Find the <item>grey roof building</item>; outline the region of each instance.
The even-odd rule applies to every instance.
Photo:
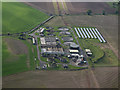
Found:
[[[48,42],[56,42],[56,37],[45,37],[45,41]]]
[[[73,39],[72,37],[62,37],[62,40],[66,42],[70,42],[74,40]]]

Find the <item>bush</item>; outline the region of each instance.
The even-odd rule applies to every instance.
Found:
[[[93,10],[88,10],[87,13],[89,15],[91,15],[92,11]]]

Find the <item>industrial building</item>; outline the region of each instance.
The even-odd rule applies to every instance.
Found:
[[[91,50],[89,49],[85,49],[86,54],[89,56],[93,55],[92,54]]]
[[[43,27],[39,28],[36,32],[42,34],[44,33],[45,28],[41,28]]]
[[[78,45],[73,42],[71,43],[70,44],[69,49],[70,47],[69,51],[72,56],[75,55],[75,56],[78,55],[79,57],[80,48],[79,50],[79,45]]]
[[[59,27],[58,30],[64,31],[68,31],[69,29],[66,27]]]
[[[64,31],[60,32],[60,34],[68,35],[72,34],[69,32]]]
[[[41,46],[49,46],[53,45],[56,46],[58,44],[56,42],[57,38],[53,37],[42,37],[40,38]]]
[[[64,45],[70,46],[71,43],[74,43],[72,42],[64,42]]]
[[[33,43],[34,46],[36,43],[34,36],[32,39]]]
[[[79,57],[81,55],[77,54],[71,54],[72,57]]]
[[[42,37],[40,38],[41,44],[41,54],[44,55],[54,55],[52,54],[57,55],[64,55],[64,52],[62,47],[60,46],[58,46],[57,42],[58,38],[56,37]]]
[[[45,37],[45,41],[48,42],[56,42],[56,38],[54,37]]]
[[[64,53],[63,48],[41,48],[41,52],[42,56],[44,54],[48,55],[46,54],[53,54],[60,55],[64,55]]]
[[[71,37],[62,37],[62,40],[65,42],[69,42],[73,41],[73,38]]]
[[[79,54],[79,51],[77,50],[69,49],[69,52],[72,54]]]
[[[75,49],[79,50],[79,45],[78,45],[73,42],[74,43],[70,43],[70,49]]]
[[[42,37],[40,38],[41,44],[41,45],[45,45],[46,44],[45,39],[46,38]]]

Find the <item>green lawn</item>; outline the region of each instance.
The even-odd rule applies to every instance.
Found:
[[[22,32],[30,30],[42,22],[48,18],[50,17],[44,13],[43,13],[38,10],[24,4],[25,3],[13,2],[3,2],[2,5],[2,29],[3,31],[1,32],[5,33],[9,33],[7,32],[14,33]]]
[[[95,66],[118,66],[118,59],[115,55],[112,50],[108,49],[104,49],[105,54],[103,58],[101,58],[96,64],[95,62]]]
[[[35,65],[34,58],[35,56],[37,60],[37,49],[33,47],[32,43],[27,41],[23,41],[24,44],[27,45],[28,49],[29,53],[28,51],[28,55],[30,62],[30,70],[34,70],[35,69]],[[32,53],[32,46],[34,50],[33,51]]]
[[[77,67],[72,65],[68,65],[68,69],[87,69],[89,67]]]
[[[58,64],[57,67],[47,67],[47,70],[66,70],[61,66],[63,65]]]
[[[87,40],[81,39],[79,39],[79,42],[84,50],[86,49],[90,49],[93,54],[91,58],[92,62],[97,62],[97,60],[98,60],[104,56],[104,52],[103,51],[100,47],[95,45],[95,43],[91,42],[93,40],[85,39]]]
[[[46,57],[42,57],[41,55],[40,59],[45,62],[47,62],[47,58]]]

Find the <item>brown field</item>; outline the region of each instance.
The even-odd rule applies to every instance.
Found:
[[[55,12],[54,11],[54,7],[52,2],[26,2],[24,3],[34,8],[39,9],[39,10],[48,14],[54,14]]]
[[[86,13],[88,9],[89,10],[93,10],[91,11],[95,14],[102,14],[102,13],[104,9],[106,13],[109,14],[114,14],[116,10],[116,9],[110,7],[107,3],[103,2],[67,2],[66,5],[67,3],[68,10],[70,14],[75,14]]]
[[[80,71],[30,71],[14,75],[10,75],[10,76],[3,77],[3,88],[96,88],[95,83],[91,74],[88,70],[82,70]],[[118,71],[117,67],[97,67],[94,71],[95,76],[97,80],[99,86],[104,88],[108,87],[109,88],[118,87],[117,82],[118,84],[117,78],[118,80]]]
[[[61,26],[65,26],[65,25],[60,16],[58,16],[52,19],[53,20],[47,21],[49,22],[44,25],[46,26],[55,26],[60,27]]]
[[[10,52],[16,55],[23,54],[27,54],[28,52],[28,48],[27,47],[22,41],[10,38],[6,38],[2,39],[7,43],[8,48]]]
[[[88,76],[86,72],[87,71],[73,71],[69,72],[65,71],[31,71],[29,72],[21,73],[16,75],[6,76],[8,77],[3,77],[3,87],[10,88],[8,87],[20,88],[24,87],[33,88],[31,87],[36,88],[61,88],[59,87],[68,88],[66,87],[73,88],[88,87],[90,82],[91,81],[86,80],[89,78],[87,78]],[[24,85],[23,83],[24,81]],[[32,83],[33,82],[35,83]]]
[[[92,10],[93,14],[102,14],[102,13],[104,9],[106,13],[109,14],[114,14],[116,11],[116,9],[109,6],[107,3],[103,2],[66,2],[65,4],[64,2],[64,7],[66,8],[64,8],[67,13],[72,14],[82,14],[87,12],[87,10]],[[55,9],[53,5],[53,2],[26,2],[25,4],[32,6],[34,8],[36,8],[46,13],[51,14],[55,14]],[[63,6],[59,6],[62,12],[62,10]],[[62,5],[62,3],[59,4]]]
[[[114,88],[118,87],[118,67],[96,67],[94,73],[99,84],[101,88],[111,88],[109,87]]]

